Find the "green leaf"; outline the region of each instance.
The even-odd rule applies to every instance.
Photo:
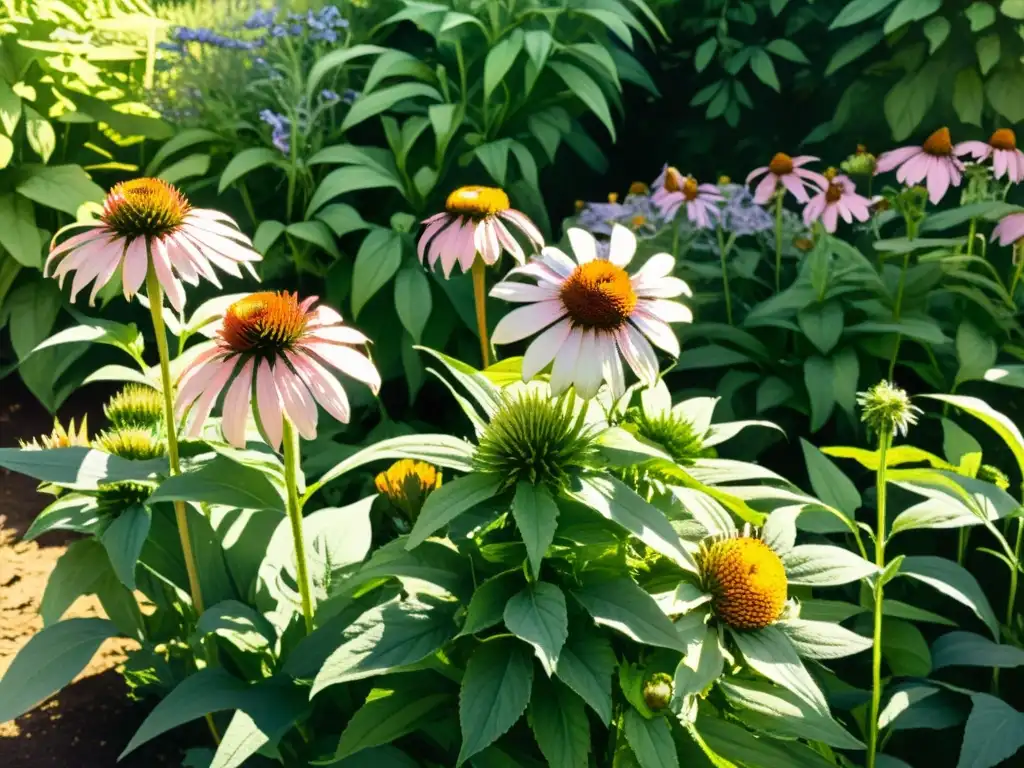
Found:
[[[433,86],[422,83],[407,82],[386,87],[369,94],[364,94],[358,98],[349,110],[341,126],[341,131],[346,131],[358,124],[393,107],[399,102],[419,97],[424,97],[436,102],[444,101],[441,95]]]
[[[533,691],[528,712],[528,719],[539,747],[549,765],[570,768],[587,768],[590,750],[590,730],[583,700],[564,685],[555,680],[549,681],[541,676],[534,680]]]
[[[329,254],[336,260],[340,260],[342,257],[335,241],[334,236],[327,224],[322,221],[304,221],[290,224],[285,231],[289,235],[314,245]]]
[[[902,141],[912,134],[921,123],[933,104],[939,86],[942,69],[934,60],[915,72],[908,73],[890,89],[884,100],[884,113],[892,131],[894,140]]]
[[[851,0],[842,9],[832,22],[829,29],[835,29],[854,25],[871,18],[892,5],[895,0]]]
[[[285,230],[285,226],[282,222],[274,220],[264,220],[259,225],[253,238],[253,245],[256,251],[266,256],[270,249],[277,241]]]
[[[99,483],[111,483],[129,480],[142,481],[152,478],[158,472],[167,472],[166,458],[147,461],[132,461],[94,450],[78,446],[38,451],[25,451],[13,448],[0,448],[0,466],[26,475],[40,481],[78,490],[96,490]]]
[[[985,92],[992,107],[999,113],[1012,123],[1018,123],[1024,120],[1024,100],[1020,99],[1020,94],[1024,88],[1024,66],[1017,64],[1016,66],[1001,68],[992,74],[986,83]]]
[[[838,509],[847,515],[850,519],[854,519],[856,511],[863,502],[854,482],[818,449],[801,437],[801,446],[806,464],[811,486],[817,497],[827,504]]]
[[[429,282],[422,268],[417,264],[408,264],[399,271],[395,280],[395,307],[401,322],[416,344],[421,343],[423,333],[432,310],[432,296]]]
[[[878,572],[878,567],[849,550],[835,546],[810,544],[795,546],[784,554],[783,558],[789,583],[810,586],[826,586],[846,584],[865,578]]]
[[[923,19],[940,9],[942,4],[942,0],[900,0],[899,4],[895,7],[885,23],[883,30],[887,36],[906,24]]]
[[[328,225],[336,237],[340,238],[352,232],[373,228],[369,223],[365,222],[357,210],[350,205],[338,203],[326,206],[316,213],[316,218]]]
[[[42,205],[59,210],[74,216],[85,202],[101,203],[105,196],[104,190],[92,180],[79,165],[62,165],[50,166],[28,165],[21,168],[23,175],[17,187],[17,193]]]
[[[598,513],[603,517],[620,525],[649,547],[669,558],[686,571],[696,572],[696,566],[688,552],[684,549],[678,535],[662,512],[647,502],[620,481],[612,477],[594,476],[577,477],[567,495]]]
[[[500,623],[503,619],[505,608],[509,600],[521,590],[524,581],[521,569],[517,568],[497,575],[485,581],[475,590],[467,608],[465,620],[459,636],[471,635]]]
[[[435,532],[475,506],[496,496],[501,486],[501,478],[483,473],[473,473],[463,477],[448,481],[428,496],[406,544],[407,549],[412,549],[420,544]]]
[[[843,312],[841,303],[837,301],[830,301],[823,303],[817,303],[809,304],[798,312],[797,321],[802,331],[816,348],[823,354],[830,352],[840,338],[843,328]]]
[[[523,713],[530,699],[533,677],[533,661],[525,646],[518,641],[506,638],[489,641],[478,647],[468,662],[462,682],[459,711],[462,736],[462,743],[457,763],[460,767],[465,761],[491,744],[513,726]]]
[[[811,430],[816,431],[822,428],[831,416],[835,405],[835,374],[831,360],[818,356],[811,356],[804,361],[803,375],[809,398],[811,410]]]
[[[588,74],[576,66],[561,61],[552,61],[549,65],[564,83],[570,92],[598,117],[606,128],[614,141],[616,137],[614,122],[606,99],[602,90]]]
[[[92,618],[66,620],[45,628],[32,636],[16,655],[0,681],[0,722],[7,722],[20,716],[69,683],[85,668],[103,641],[118,634],[114,624],[107,620]]]
[[[195,630],[198,637],[203,638],[212,634],[222,638],[243,653],[255,653],[270,652],[277,638],[273,626],[260,614],[251,607],[236,600],[224,600],[205,610],[197,622]]]
[[[433,607],[415,600],[403,602],[390,602],[367,611],[345,630],[343,641],[328,657],[315,677],[310,694],[311,698],[327,687],[350,681],[393,672],[418,662],[434,654],[455,633],[450,606]]]
[[[718,41],[717,37],[710,37],[701,44],[696,50],[694,56],[694,64],[697,72],[703,72],[711,61],[718,47]]]
[[[279,676],[258,682],[247,690],[245,708],[237,710],[225,731],[209,768],[242,768],[246,761],[269,743],[276,743],[296,721],[301,718],[308,704],[303,689],[295,685],[292,680],[283,676]]]
[[[484,100],[487,101],[498,85],[505,77],[511,68],[517,56],[522,52],[524,44],[524,35],[522,29],[515,29],[511,34],[494,44],[487,53],[484,65]]]
[[[1002,0],[1000,7],[1000,12],[1009,18],[1017,20],[1024,20],[1024,0]]]
[[[402,258],[402,239],[400,234],[391,229],[375,229],[364,239],[356,256],[353,273],[352,296],[353,315],[357,317],[370,298],[392,278],[400,266]]]
[[[58,560],[47,581],[39,608],[39,614],[45,627],[53,625],[60,621],[64,614],[80,596],[95,593],[98,583],[110,569],[110,564],[102,546],[92,538],[73,542]]]
[[[369,189],[390,187],[402,191],[401,181],[394,174],[376,167],[353,165],[336,169],[324,177],[314,193],[306,211],[307,218],[335,197],[350,192]]]
[[[85,342],[107,344],[122,349],[138,359],[141,355],[143,344],[143,337],[134,324],[126,325],[112,321],[86,317],[72,310],[80,324],[65,329],[44,340],[32,350],[32,354],[51,347],[66,344]]]
[[[12,89],[6,80],[0,78],[0,124],[7,135],[12,136],[20,120],[22,111],[21,102],[21,98]]]
[[[893,675],[900,676],[927,677],[932,668],[931,657],[925,638],[914,624],[898,619],[883,619],[882,653]]]
[[[559,655],[568,635],[568,621],[564,594],[557,586],[544,582],[537,582],[527,587],[509,600],[504,609],[504,620],[508,629],[519,638],[532,645],[543,668],[550,678],[557,667]]]
[[[228,186],[254,170],[261,167],[272,164],[278,164],[281,160],[281,154],[266,147],[254,147],[243,150],[234,156],[222,172],[218,185],[218,194],[222,193]]]
[[[480,162],[494,181],[503,187],[506,183],[508,159],[508,154],[511,148],[511,141],[506,138],[476,147],[475,154]]]
[[[436,719],[439,712],[449,709],[454,702],[454,695],[410,686],[403,679],[397,679],[393,685],[371,690],[362,706],[351,716],[341,736],[334,760],[340,760],[369,748],[390,743]]]
[[[603,723],[610,724],[612,717],[612,677],[617,664],[616,657],[607,639],[595,633],[574,633],[568,640],[562,650],[556,672],[559,679],[575,691],[598,715]]]
[[[903,531],[919,529],[944,529],[978,525],[982,522],[978,514],[956,498],[943,494],[911,506],[900,513],[892,523],[889,537]]]
[[[872,639],[843,628],[840,624],[826,621],[815,621],[799,618],[779,621],[775,624],[787,635],[801,657],[815,659],[832,659],[850,656],[872,647],[873,643]]]
[[[966,725],[957,768],[991,768],[1014,756],[1024,744],[1024,714],[1015,710],[999,698],[985,693],[976,693],[971,696],[973,706]]]
[[[986,2],[974,2],[964,11],[964,15],[969,19],[971,31],[976,32],[986,28],[996,21],[996,10],[992,5]]]
[[[842,45],[832,56],[825,71],[825,77],[830,75],[874,49],[885,38],[881,30],[872,30],[861,34]]]
[[[34,207],[31,201],[13,193],[0,196],[0,245],[20,264],[35,269],[41,269],[43,264],[43,242],[35,223]],[[48,329],[43,331],[44,335]]]
[[[50,122],[33,109],[27,105],[23,105],[25,120],[26,137],[29,145],[35,153],[41,157],[44,164],[47,163],[56,147],[56,135]]]
[[[937,556],[906,556],[899,574],[922,582],[968,607],[985,623],[995,637],[999,637],[999,623],[988,600],[974,576],[961,566],[954,562]]]
[[[638,763],[641,768],[678,768],[679,761],[668,720],[664,718],[647,719],[632,707],[627,707],[624,713],[623,720],[626,739]]]
[[[998,434],[1013,454],[1020,468],[1024,472],[1024,435],[1012,420],[990,406],[983,400],[969,396],[936,394],[923,396],[947,403],[962,410],[983,422]]]
[[[800,48],[794,43],[786,39],[776,39],[767,44],[764,48],[770,53],[793,62],[803,64],[809,64],[810,62]]]
[[[321,89],[320,82],[328,73],[358,58],[382,54],[387,52],[391,49],[375,45],[359,44],[348,48],[338,49],[319,57],[309,71],[306,83],[306,97],[309,102],[315,101],[315,94]]]
[[[1011,668],[1024,666],[1024,650],[1012,645],[998,644],[983,636],[963,631],[952,631],[938,638],[932,645],[932,670],[955,666],[971,666],[1001,668]]]
[[[558,508],[550,493],[545,486],[532,484],[521,480],[517,485],[512,505],[512,512],[526,548],[534,578],[538,578],[545,553],[553,541],[558,522]]]
[[[976,45],[976,49],[981,75],[987,75],[1000,59],[1000,39],[998,34],[991,34],[977,40]]]
[[[156,177],[172,184],[178,184],[183,180],[205,175],[209,170],[211,158],[208,154],[194,153],[164,168]]]
[[[951,27],[950,21],[943,17],[935,17],[928,20],[923,27],[923,31],[929,42],[929,53],[932,54],[943,44],[948,37]]]
[[[165,161],[172,155],[186,148],[202,143],[222,140],[218,133],[204,128],[193,128],[182,131],[163,144],[146,166],[145,176],[153,176]]]
[[[730,632],[748,665],[758,673],[795,694],[820,714],[829,716],[829,709],[821,690],[804,667],[793,645],[783,631],[777,627],[769,626],[754,633],[735,631]]]
[[[770,56],[766,53],[764,49],[758,48],[753,50],[750,59],[750,67],[756,77],[766,85],[775,90],[780,92],[781,86],[775,68]]]
[[[738,716],[746,721],[749,713],[757,716],[749,724],[774,734],[820,742],[839,749],[856,750],[864,749],[865,745],[854,737],[828,714],[817,711],[792,693],[765,682],[736,679],[721,681],[720,686],[730,703],[744,710]]]
[[[363,90],[367,93],[372,92],[383,79],[392,78],[410,77],[426,82],[432,82],[436,79],[432,68],[414,56],[401,50],[389,50],[376,60],[367,75]]]
[[[150,511],[145,505],[135,504],[120,513],[103,533],[100,539],[107,551],[112,566],[120,581],[129,589],[136,589],[135,569],[140,557],[143,546],[148,536],[152,520]]]
[[[0,169],[7,168],[14,154],[14,143],[6,136],[0,134]]]
[[[82,533],[91,532],[99,518],[97,505],[94,498],[77,494],[64,494],[45,508],[34,520],[22,538],[26,541],[30,541],[51,530],[68,530]]]
[[[627,577],[621,577],[616,579],[595,583],[573,591],[573,595],[593,618],[596,624],[614,629],[639,643],[683,651],[687,648],[675,626],[662,611],[657,602],[631,579]]]
[[[166,478],[149,499],[150,504],[165,501],[189,501],[198,503],[215,504],[254,510],[266,509],[284,512],[284,501],[280,493],[264,472],[254,467],[238,463],[224,457],[218,457],[193,472]]]

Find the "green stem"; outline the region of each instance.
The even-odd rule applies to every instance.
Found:
[[[482,361],[482,369],[486,369],[489,364],[489,343],[486,316],[486,265],[481,257],[477,257],[474,261],[471,269],[474,295],[476,318],[480,340]]]
[[[719,248],[723,282],[727,321],[729,325],[733,325],[733,320],[731,296],[729,278],[726,258],[727,252],[724,240],[723,228],[719,225],[717,229],[717,236]]]
[[[285,479],[287,494],[287,512],[291,527],[296,558],[298,587],[300,593],[302,610],[307,635],[313,631],[313,604],[302,527],[302,504],[299,497],[298,485],[299,455],[297,436],[289,420],[286,416],[283,420],[283,444]]]
[[[868,725],[868,743],[867,768],[875,768],[878,749],[879,734],[878,729],[882,689],[881,680],[883,593],[881,575],[885,567],[886,505],[886,471],[887,453],[891,443],[892,435],[885,429],[879,433],[879,468],[876,475],[877,512],[875,550],[875,563],[878,569],[878,574],[874,592],[874,620],[872,658],[872,690],[871,707]]]
[[[256,214],[246,185],[244,180],[240,180],[238,188],[245,208],[254,227],[258,227],[260,222]]]
[[[1014,251],[1016,258],[1016,267],[1009,291],[1009,295],[1014,308],[1016,307],[1015,293],[1022,276],[1022,270],[1024,270],[1024,244],[1018,244],[1011,247],[1017,249]]]
[[[898,323],[900,319],[902,309],[902,305],[910,256],[909,252],[904,254],[904,258],[898,286],[896,301],[894,305],[893,314],[893,320]],[[893,378],[894,370],[901,344],[902,334],[897,334],[896,342],[890,360],[887,378],[891,381]]]
[[[776,199],[775,222],[775,249],[776,253],[775,264],[775,281],[776,293],[781,292],[782,252],[782,220],[783,202],[784,192],[778,192]]]
[[[164,322],[162,314],[163,304],[162,288],[157,277],[147,241],[147,252],[149,264],[146,279],[147,293],[159,357],[170,470],[170,476],[181,474],[177,434],[177,423],[174,412],[169,353]],[[198,617],[204,612],[204,605],[198,573],[198,566],[192,546],[184,502],[176,501],[173,505],[194,609]]]
[[[976,218],[972,218],[970,221],[967,255],[969,256],[973,255],[974,241],[975,241],[977,226],[977,222]]]
[[[1024,542],[1024,519],[1018,518],[1018,527],[1014,550],[1014,567],[1011,573],[1005,623],[1008,627],[1012,625],[1014,614],[1018,584],[1019,564],[1022,542]]]

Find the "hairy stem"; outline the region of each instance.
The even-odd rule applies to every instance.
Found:
[[[287,512],[291,527],[296,558],[298,587],[300,594],[302,611],[307,635],[313,631],[313,605],[310,581],[304,543],[302,521],[302,505],[300,501],[298,487],[299,455],[297,436],[291,423],[288,418],[283,418],[283,444],[285,479],[287,494]]]
[[[878,568],[878,573],[874,591],[874,611],[872,661],[872,690],[871,707],[868,724],[868,743],[867,768],[875,768],[878,749],[879,732],[878,727],[882,690],[881,675],[882,647],[883,589],[881,575],[885,567],[886,505],[886,468],[887,454],[892,438],[891,430],[883,429],[879,435],[879,466],[876,476],[877,510],[875,553],[875,563]]]
[[[482,362],[482,368],[487,368],[489,364],[489,342],[486,318],[486,308],[485,304],[486,296],[486,265],[482,258],[476,257],[471,270],[472,274],[475,307],[478,332],[480,339]]]

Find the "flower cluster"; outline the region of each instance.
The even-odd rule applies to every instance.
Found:
[[[277,9],[257,10],[241,25],[246,29],[252,30],[265,29],[273,38],[300,37],[308,32],[311,40],[333,43],[338,40],[338,30],[348,28],[349,21],[343,18],[338,6],[328,5],[315,12],[309,9],[305,14],[292,12],[280,20]]]
[[[290,138],[291,128],[290,121],[285,116],[268,109],[262,109],[259,114],[260,119],[271,127],[272,131],[272,143],[281,153],[287,155],[290,151]]]
[[[243,50],[255,50],[264,46],[266,41],[262,38],[251,40],[244,40],[227,36],[208,28],[190,28],[181,26],[175,28],[172,34],[175,41],[180,44],[195,43],[224,49]],[[185,48],[179,47],[178,52],[184,52]]]

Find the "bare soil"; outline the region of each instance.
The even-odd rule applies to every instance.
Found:
[[[131,701],[117,668],[134,642],[115,638],[105,641],[93,659],[71,685],[15,721],[0,724],[0,764],[6,768],[136,768],[180,765],[185,747],[200,741],[202,730],[185,729],[148,743],[118,764],[117,757],[155,703]],[[37,493],[35,480],[0,469],[0,677],[33,634],[43,627],[38,610],[48,577],[74,535],[58,532],[44,535],[30,543],[20,539],[49,498]],[[0,382],[0,448],[17,446],[19,441],[50,432],[54,420],[26,389],[14,374]],[[97,387],[78,392],[60,409],[61,424],[88,412],[91,433],[103,424],[102,404],[108,394]],[[105,616],[97,598],[84,595],[69,609],[65,618]]]

